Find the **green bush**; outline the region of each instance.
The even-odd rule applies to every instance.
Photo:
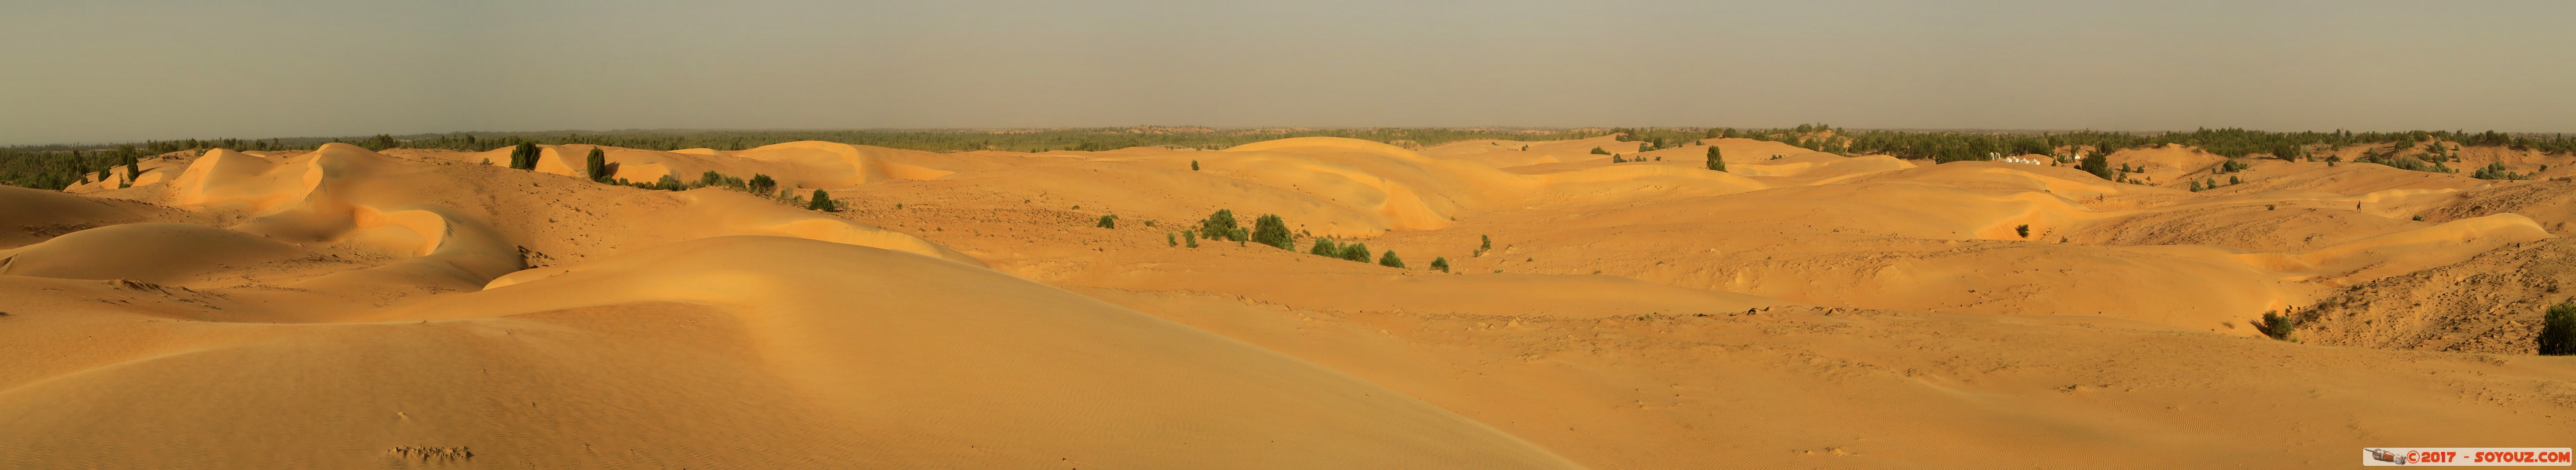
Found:
[[[1400,268],[1406,268],[1405,263],[1391,249],[1383,254],[1378,260],[1378,264],[1389,267]]]
[[[1244,231],[1240,226],[1230,209],[1220,209],[1203,221],[1199,233],[1200,237],[1212,240],[1223,239],[1230,239],[1241,242],[1245,237],[1241,235]]]
[[[774,196],[773,192],[777,187],[776,181],[764,174],[755,174],[755,176],[746,182],[744,189],[749,192],[767,197]]]
[[[1445,257],[1435,257],[1435,260],[1428,266],[1432,269],[1444,272],[1450,272],[1450,265],[1445,259]]]
[[[1340,258],[1346,260],[1361,262],[1365,263],[1371,261],[1371,251],[1366,247],[1364,243],[1354,243],[1340,246]]]
[[[1100,216],[1095,223],[1095,227],[1102,228],[1115,229],[1117,216],[1113,214]]]
[[[2097,154],[2087,157],[2079,163],[2078,168],[2105,180],[2115,180],[2115,174],[2108,161],[2106,152],[2097,151]]]
[[[510,167],[514,169],[527,170],[533,170],[537,160],[541,157],[542,151],[534,143],[522,143],[513,147]]]
[[[1706,157],[1706,166],[1708,170],[1725,172],[1727,170],[1720,151],[1717,146],[1712,145],[1707,148]]]
[[[1197,248],[1199,245],[1195,232],[1183,231],[1182,236],[1186,247],[1191,248]]]
[[[2295,332],[2297,325],[2297,320],[2290,315],[2271,312],[2265,312],[2262,318],[2262,323],[2257,325],[2259,330],[2271,338],[2285,341],[2298,342]]]
[[[2576,301],[2551,306],[2545,313],[2541,330],[2537,338],[2538,353],[2542,355],[2576,355]]]
[[[1314,243],[1309,253],[1314,255],[1332,257],[1338,257],[1340,253],[1340,248],[1331,240],[1324,238],[1316,238]]]
[[[841,210],[841,206],[838,201],[831,199],[827,192],[821,189],[816,189],[812,194],[812,198],[808,203],[807,209],[828,212],[837,212]]]
[[[1166,232],[1167,240],[1167,245],[1172,246],[1178,246],[1179,244],[1178,238],[1171,232]]]
[[[1257,218],[1249,237],[1251,242],[1272,246],[1285,250],[1293,250],[1293,236],[1286,227],[1282,218],[1274,214],[1269,214]]]
[[[2026,224],[2016,226],[2016,233],[2022,238],[2028,238],[2030,233],[2030,226]]]
[[[1192,159],[1191,164],[1191,169],[1194,171],[1198,171],[1201,169],[1198,161]]]
[[[588,153],[585,160],[586,164],[586,175],[595,182],[607,182],[611,177],[608,170],[604,152],[601,148],[593,147]]]

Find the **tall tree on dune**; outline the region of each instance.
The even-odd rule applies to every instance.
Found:
[[[1709,170],[1725,172],[1727,169],[1720,150],[1717,146],[1712,145],[1708,147],[1706,154],[1707,160],[1706,165]]]
[[[604,182],[610,180],[604,152],[601,148],[594,146],[589,151],[586,157],[586,168],[587,174],[592,181]]]

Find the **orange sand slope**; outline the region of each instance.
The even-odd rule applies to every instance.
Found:
[[[0,353],[0,453],[6,468],[849,468],[1504,468],[2275,467],[2341,464],[2356,446],[2564,446],[2576,433],[2576,359],[2531,356],[2539,306],[2566,300],[2565,237],[2576,182],[2479,180],[2366,165],[2258,161],[2230,187],[2184,191],[2221,159],[2182,146],[2119,152],[2153,186],[2108,182],[2068,167],[1998,162],[1934,163],[1815,152],[1774,142],[1719,138],[1652,152],[1608,138],[1545,142],[1470,141],[1419,149],[1340,138],[1283,139],[1224,149],[932,153],[809,141],[735,151],[546,146],[534,172],[505,168],[510,152],[374,151],[334,143],[315,151],[177,154],[146,160],[144,176],[49,191],[0,187]],[[659,191],[590,182],[582,159],[595,148],[629,181],[768,174],[791,195],[826,189],[850,209],[829,214],[726,188]],[[1285,219],[1297,250],[1212,239],[1174,246],[1214,210]],[[1401,257],[1408,269],[1305,254],[1321,238]],[[2265,339],[2250,322],[2272,310],[2306,318],[2299,343]],[[2477,148],[2466,154],[2535,168],[2572,159]],[[1703,169],[1706,146],[1723,148],[1731,172]],[[1617,164],[1594,147],[1642,160]]]

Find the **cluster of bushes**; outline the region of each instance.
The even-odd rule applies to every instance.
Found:
[[[1363,243],[1338,244],[1329,239],[1317,238],[1308,253],[1315,255],[1365,263],[1371,261],[1371,250]],[[1394,251],[1390,250],[1376,258],[1376,263],[1386,267],[1405,268],[1406,264]],[[1446,271],[1447,265],[1445,258],[1437,258],[1432,268]]]
[[[2255,325],[2257,329],[2268,337],[2278,340],[2296,342],[2301,341],[2294,335],[2299,321],[2294,316],[2288,313],[2265,312],[2260,323]]]
[[[1242,227],[1236,215],[1229,209],[1220,209],[1201,221],[1196,229],[1166,234],[1167,245],[1197,248],[1199,239],[1236,241],[1239,245],[1260,244],[1286,250],[1295,250],[1295,237],[1279,215],[1269,214],[1258,217],[1249,229]],[[1370,262],[1373,252],[1363,243],[1339,244],[1327,238],[1316,238],[1308,253],[1316,255],[1361,262]],[[1376,263],[1387,267],[1405,268],[1406,264],[1394,251],[1387,251],[1374,258]],[[1102,217],[1097,225],[1103,228],[1114,228],[1114,215]],[[1432,268],[1447,272],[1448,264],[1444,258],[1435,258]]]
[[[2480,179],[2495,180],[2515,180],[2528,179],[2528,175],[2512,172],[2500,162],[2494,162],[2472,173],[2472,177]]]

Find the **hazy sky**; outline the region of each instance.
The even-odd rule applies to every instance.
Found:
[[[2279,130],[2451,129],[2576,133],[2576,1],[2010,1],[1690,2],[1666,1],[905,1],[293,1],[0,0],[0,144],[466,131],[653,128],[1023,127],[1161,125],[1260,126],[1777,126],[1820,121],[1848,127],[2164,130],[2232,126]]]

